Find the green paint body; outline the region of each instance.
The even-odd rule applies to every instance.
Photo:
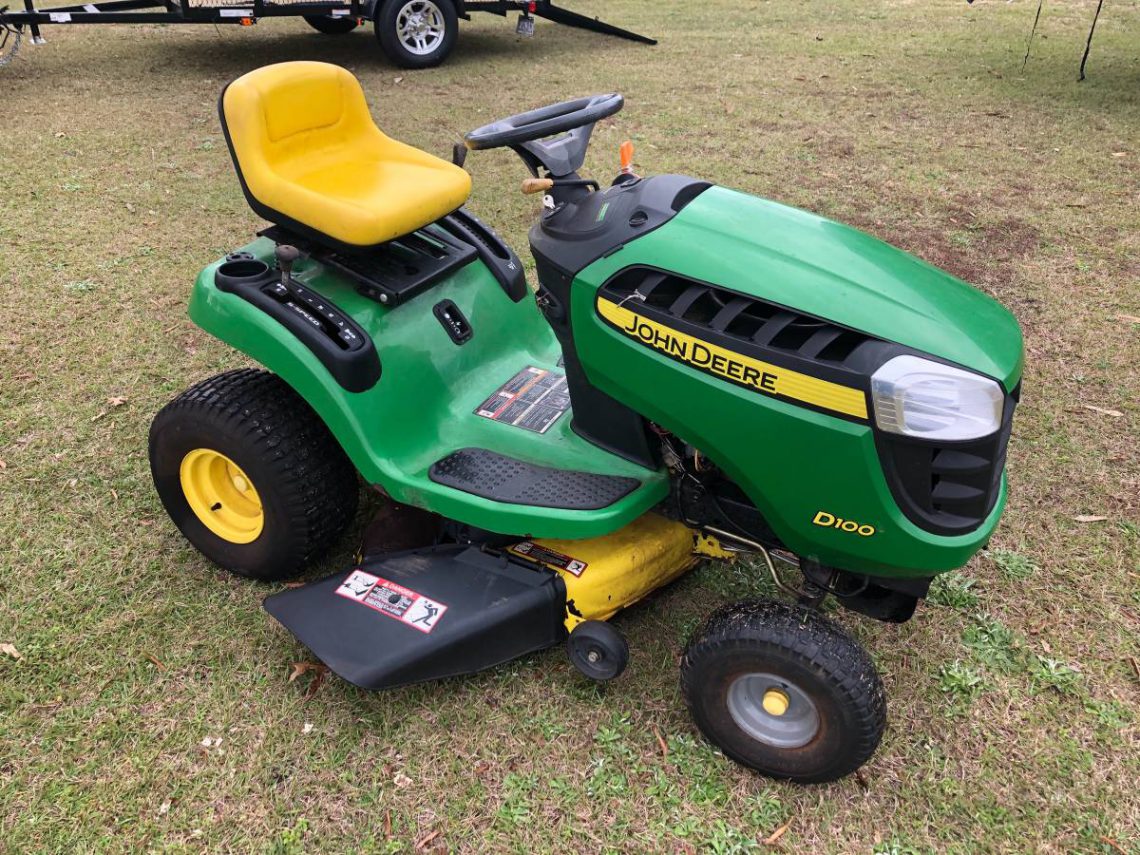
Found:
[[[737,387],[643,347],[604,324],[595,311],[596,290],[613,274],[633,264],[650,265],[761,297],[937,356],[994,378],[1012,390],[1022,371],[1022,338],[1014,317],[989,297],[946,274],[857,230],[758,198],[715,187],[697,197],[668,223],[585,268],[572,284],[571,309],[577,351],[591,383],[691,443],[725,470],[750,497],[791,551],[850,571],[904,577],[942,572],[961,566],[990,539],[1005,503],[1005,483],[989,519],[968,535],[948,537],[925,532],[899,511],[885,481],[870,428]],[[615,531],[667,496],[668,472],[647,470],[592,445],[571,431],[568,413],[541,435],[478,417],[473,411],[500,385],[527,365],[556,370],[560,346],[531,299],[514,304],[478,260],[393,311],[358,294],[350,283],[313,262],[300,262],[295,276],[352,316],[371,335],[380,354],[383,376],[371,390],[348,394],[294,337],[243,299],[214,288],[214,263],[199,275],[189,309],[196,324],[275,372],[302,395],[327,424],[363,476],[398,500],[491,531],[539,537],[587,538]],[[643,486],[613,505],[599,511],[571,511],[492,502],[436,484],[426,474],[433,461],[463,447],[482,447],[545,466],[638,477]],[[456,347],[431,312],[442,299],[452,299],[473,325],[474,337]],[[871,536],[813,523],[820,511],[874,529]],[[272,242],[262,239],[244,249],[272,264]]]

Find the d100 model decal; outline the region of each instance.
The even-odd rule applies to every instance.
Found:
[[[876,528],[869,524],[860,523],[856,521],[842,518],[821,510],[816,513],[812,521],[814,525],[830,528],[834,528],[844,532],[853,533],[866,537],[873,536],[876,532]]]

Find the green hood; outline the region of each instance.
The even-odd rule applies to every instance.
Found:
[[[992,298],[943,271],[858,230],[797,209],[721,187],[712,187],[692,201],[672,221],[590,267],[590,278],[607,276],[632,263],[644,263],[748,294],[922,351],[994,378],[1011,391],[1021,377],[1023,353],[1021,330],[1012,314]]]

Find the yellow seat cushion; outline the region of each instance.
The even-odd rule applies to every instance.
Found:
[[[370,247],[409,233],[461,207],[470,193],[470,176],[458,166],[386,136],[372,121],[360,84],[352,74],[336,65],[315,62],[288,62],[259,68],[233,81],[222,94],[221,116],[245,190],[255,211],[270,220],[290,220],[345,244]]]

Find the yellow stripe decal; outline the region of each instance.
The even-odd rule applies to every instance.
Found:
[[[599,297],[597,302],[599,314],[625,335],[694,367],[763,393],[786,398],[861,419],[867,419],[866,397],[862,390],[828,381],[765,362],[691,336],[633,312],[616,303]]]

